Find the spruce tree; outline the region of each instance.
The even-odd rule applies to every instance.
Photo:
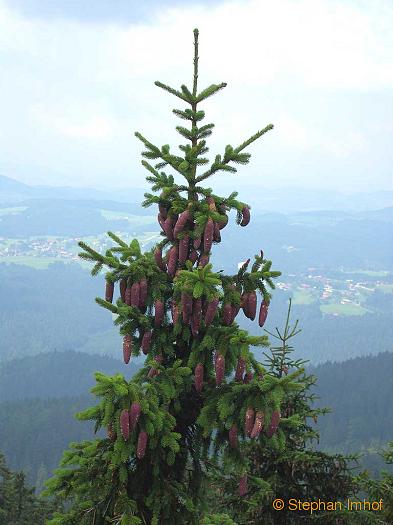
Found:
[[[232,479],[234,499],[244,500],[255,482],[247,477],[252,465],[246,453],[249,441],[259,442],[273,450],[284,451],[289,430],[300,423],[296,415],[282,413],[282,400],[291,393],[302,390],[301,369],[278,377],[257,361],[251,349],[268,346],[267,335],[251,336],[237,324],[236,318],[240,311],[263,326],[267,316],[275,279],[281,273],[272,269],[272,263],[262,252],[247,260],[234,275],[224,275],[222,270],[214,271],[210,259],[212,247],[220,241],[231,211],[235,211],[237,224],[244,228],[250,221],[250,206],[238,199],[236,191],[225,197],[214,194],[212,189],[203,185],[204,181],[220,172],[236,173],[234,164],[245,165],[251,160],[246,148],[274,127],[269,124],[236,147],[227,145],[223,154],[217,154],[211,163],[204,155],[209,151],[205,140],[211,135],[214,124],[201,124],[206,114],[199,105],[226,86],[223,82],[198,91],[198,31],[194,29],[193,86],[176,89],[157,81],[156,85],[182,101],[186,107],[173,110],[174,115],[189,123],[175,128],[187,143],[179,145],[179,154],[171,153],[169,145],[157,146],[139,132],[134,133],[144,146],[142,165],[148,170],[147,180],[152,186],[152,193],[146,193],[143,206],[157,206],[162,239],[152,250],[143,253],[136,238],[129,245],[112,232],[107,232],[115,245],[102,254],[81,241],[80,257],[94,263],[92,274],[96,275],[106,268],[105,298],[96,298],[97,303],[111,312],[123,338],[123,356],[125,362],[142,353],[146,356],[144,368],[129,380],[120,374],[110,377],[96,372],[96,385],[92,391],[99,399],[98,404],[79,414],[79,419],[95,421],[95,431],[105,427],[108,437],[71,444],[53,478],[49,480],[47,493],[67,499],[67,512],[57,514],[50,525],[79,525],[113,523],[125,525],[164,524],[234,523],[227,514],[216,515],[208,509],[209,471],[218,455]]]
[[[231,509],[230,515],[238,525],[276,525],[283,524],[288,525],[302,523],[307,524],[317,522],[337,525],[377,523],[377,518],[373,513],[347,511],[345,507],[348,497],[357,500],[364,485],[362,477],[354,474],[358,459],[358,455],[346,456],[339,454],[329,454],[317,449],[313,445],[320,438],[315,424],[319,417],[327,413],[329,409],[315,407],[316,396],[313,387],[318,382],[315,376],[307,373],[305,369],[306,361],[293,358],[294,349],[292,341],[300,331],[297,319],[292,326],[290,322],[291,304],[290,298],[286,321],[282,329],[276,328],[275,332],[265,331],[275,343],[270,346],[270,353],[264,352],[264,360],[268,373],[279,379],[296,370],[301,372],[300,380],[301,389],[286,392],[281,403],[282,417],[291,419],[291,425],[287,425],[285,449],[274,448],[270,446],[268,436],[261,440],[250,440],[244,447],[244,452],[249,461],[249,477],[252,482],[247,498],[240,500],[234,496],[234,485],[219,457],[215,464],[215,469],[211,471],[212,492],[209,496],[212,505],[221,510]],[[312,516],[308,510],[291,510],[288,505],[289,499],[305,502],[309,501],[342,502],[343,510],[314,512]],[[285,501],[285,507],[279,511],[274,509],[273,502],[277,497]],[[266,426],[266,434],[270,434],[270,427]]]

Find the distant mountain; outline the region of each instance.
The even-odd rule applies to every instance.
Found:
[[[317,190],[298,188],[292,188],[268,189],[258,185],[239,185],[239,198],[249,203],[254,210],[265,211],[278,211],[284,213],[298,211],[333,210],[362,211],[388,207],[393,205],[393,191],[385,191],[345,194],[333,191]],[[106,200],[141,204],[145,192],[150,192],[150,186],[146,183],[140,188],[129,188],[109,190],[100,190],[89,188],[41,186],[32,186],[20,183],[4,175],[0,175],[0,204],[17,203],[27,199],[62,199],[85,200]],[[224,195],[228,195],[233,191],[232,187],[219,183],[214,185],[214,192]]]
[[[39,185],[29,185],[21,183],[3,175],[0,175],[0,203],[16,203],[28,199],[70,199],[77,200],[81,199],[88,200],[114,200],[120,202],[140,203],[143,199],[143,195],[148,189],[136,188],[112,191],[102,191],[90,188],[66,187],[62,187]]]

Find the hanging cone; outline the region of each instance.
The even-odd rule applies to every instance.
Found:
[[[150,331],[146,331],[143,335],[141,344],[141,348],[144,354],[147,355],[148,351],[149,351],[152,337],[152,332]]]
[[[120,415],[120,426],[121,432],[125,441],[129,440],[129,414],[127,409],[123,409]]]
[[[261,304],[259,314],[259,326],[262,328],[266,320],[268,312],[268,308],[269,304],[267,302],[263,301]]]
[[[217,386],[221,385],[222,382],[224,378],[225,370],[225,359],[223,355],[222,354],[218,354],[216,358],[215,367],[216,380],[216,384]]]
[[[174,277],[175,274],[178,261],[178,245],[176,244],[170,248],[168,256],[167,270],[168,274],[170,277]]]
[[[244,206],[241,213],[242,213],[242,219],[240,223],[241,226],[245,226],[249,224],[250,220],[250,210],[248,206]]]
[[[131,306],[133,306],[139,308],[140,298],[140,286],[138,282],[134,282],[131,287]]]
[[[155,312],[154,325],[157,329],[159,327],[163,324],[164,316],[164,304],[161,300],[157,299],[155,302]]]
[[[279,411],[275,410],[274,412],[273,410],[271,421],[269,426],[266,432],[267,437],[270,438],[276,433],[278,428],[281,417],[281,415]]]
[[[253,378],[253,373],[251,372],[247,372],[244,377],[243,382],[245,384],[247,384],[251,382]]]
[[[123,339],[123,357],[125,364],[128,364],[130,360],[132,353],[132,339],[131,335],[127,334],[126,334]]]
[[[141,431],[139,434],[138,438],[137,449],[137,454],[138,459],[142,459],[144,457],[146,449],[148,437],[147,433],[145,431]]]
[[[214,227],[214,223],[210,216],[205,226],[203,238],[204,252],[209,253],[211,250],[213,239]]]
[[[184,265],[185,261],[187,260],[189,249],[189,235],[185,235],[185,237],[179,241],[179,248],[178,263],[180,266]]]
[[[198,252],[194,249],[193,248],[190,252],[188,259],[193,263],[194,265],[198,258]]]
[[[263,429],[264,419],[264,414],[262,411],[258,411],[255,416],[255,420],[253,428],[250,435],[251,438],[257,438],[262,430]]]
[[[127,286],[126,290],[125,291],[125,303],[130,306],[131,304],[131,287]]]
[[[232,322],[232,306],[230,303],[226,303],[223,305],[222,312],[222,321],[225,326],[229,326]]]
[[[146,305],[146,304],[148,293],[148,289],[147,282],[146,278],[144,278],[140,280],[139,285],[140,292],[139,299],[139,306],[142,310]]]
[[[194,374],[195,376],[194,384],[196,390],[199,394],[202,390],[203,386],[204,368],[202,363],[198,363],[195,368]]]
[[[239,481],[239,496],[243,497],[247,494],[248,490],[248,481],[247,474],[246,474],[242,476]]]
[[[240,382],[244,381],[243,380],[243,376],[245,371],[245,360],[241,357],[239,357],[237,363],[237,365],[235,375],[235,381]]]
[[[219,298],[213,298],[207,305],[205,317],[204,321],[206,326],[209,326],[213,320],[217,310],[219,302]]]
[[[202,267],[206,266],[209,262],[209,255],[204,253],[200,256],[198,263],[198,266]]]
[[[175,237],[177,237],[179,233],[183,231],[187,223],[191,218],[190,210],[186,210],[180,214],[178,218],[174,227],[173,233]]]
[[[185,324],[189,324],[192,312],[192,296],[186,292],[182,292],[181,295],[182,317]]]
[[[108,281],[106,282],[105,293],[105,300],[111,303],[112,303],[113,299],[114,289],[114,283]]]
[[[141,412],[141,406],[138,402],[134,402],[131,406],[129,412],[129,424],[130,432],[134,431],[139,420],[139,419]]]
[[[254,320],[256,315],[257,298],[256,293],[255,291],[251,291],[249,294],[248,299],[248,311],[249,315],[248,317],[252,320]]]
[[[166,267],[165,263],[162,258],[162,249],[159,247],[158,246],[155,250],[154,255],[155,261],[157,265],[161,270],[166,271]]]
[[[245,436],[250,437],[254,424],[255,418],[255,414],[254,409],[250,408],[248,408],[246,412],[245,419]]]

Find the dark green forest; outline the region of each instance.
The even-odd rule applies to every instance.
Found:
[[[77,421],[74,416],[76,412],[94,403],[93,397],[85,394],[94,384],[93,372],[98,370],[110,375],[120,372],[129,377],[139,368],[131,363],[125,365],[120,361],[105,357],[73,352],[42,354],[33,358],[20,359],[0,365],[0,421],[0,448],[5,455],[10,466],[15,470],[24,470],[30,483],[41,489],[43,481],[57,465],[63,451],[70,442],[90,438],[94,429],[90,423]],[[393,353],[383,353],[376,356],[368,356],[337,363],[326,363],[317,367],[309,367],[308,372],[318,377],[314,393],[320,397],[315,406],[331,408],[332,412],[319,418],[316,426],[321,434],[319,449],[326,451],[346,453],[362,452],[366,455],[360,463],[376,474],[383,464],[378,452],[393,436]],[[48,382],[43,378],[52,378]]]

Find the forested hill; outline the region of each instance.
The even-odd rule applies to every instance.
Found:
[[[93,372],[98,371],[110,375],[121,373],[128,378],[132,377],[139,367],[131,362],[126,366],[122,361],[112,358],[78,352],[71,351],[67,352],[60,352],[48,353],[17,359],[0,364],[0,401],[39,398],[59,398],[72,397],[87,394],[95,382]]]
[[[325,449],[347,452],[359,451],[370,447],[377,449],[383,444],[393,439],[393,353],[386,352],[375,356],[359,357],[339,363],[328,363],[315,367],[310,368],[310,372],[315,375],[318,379],[314,392],[319,396],[318,405],[332,408],[332,412],[319,419],[318,424],[321,434],[321,447]]]

